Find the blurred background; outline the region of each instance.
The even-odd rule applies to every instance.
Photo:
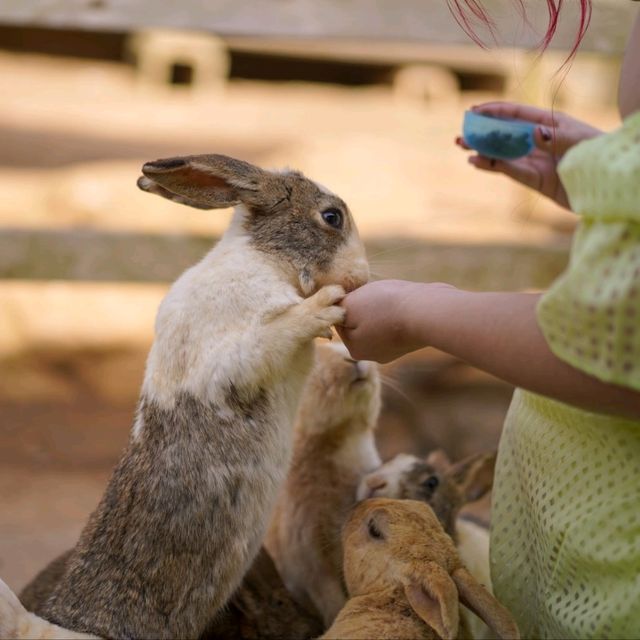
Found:
[[[529,26],[510,0],[485,3],[498,19],[499,40],[483,51],[466,37],[441,0],[271,0],[158,3],[148,0],[1,0],[0,5],[0,287],[0,576],[17,590],[54,556],[72,546],[103,490],[111,468],[127,440],[158,304],[170,281],[207,251],[226,227],[230,212],[196,212],[140,192],[134,187],[143,161],[178,154],[217,152],[236,156],[267,167],[294,167],[328,186],[348,201],[364,237],[375,276],[449,282],[468,289],[531,290],[544,288],[564,269],[574,217],[498,176],[475,173],[454,143],[466,107],[489,99],[512,99],[564,110],[604,128],[615,127],[617,69],[629,24],[629,2],[595,0],[590,34],[568,72],[557,75],[577,28],[576,2],[567,4],[554,48],[540,57],[533,49],[546,24],[542,3],[530,3]],[[402,450],[422,453],[441,446],[454,458],[495,447],[512,388],[445,355],[427,350],[388,366],[379,442],[384,459]]]

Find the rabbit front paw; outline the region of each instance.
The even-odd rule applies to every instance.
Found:
[[[0,578],[0,638],[15,638],[19,636],[19,632],[21,625],[28,614],[15,595],[8,586]]]
[[[342,285],[328,285],[321,288],[314,294],[300,303],[297,309],[302,315],[303,326],[311,338],[318,337],[332,338],[331,326],[344,322],[346,310],[338,304],[346,295]]]

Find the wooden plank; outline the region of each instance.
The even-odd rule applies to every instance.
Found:
[[[174,280],[182,271],[198,261],[215,242],[214,238],[195,236],[130,234],[89,231],[17,230],[3,230],[0,234],[0,279],[167,282]],[[472,245],[433,243],[404,238],[367,241],[367,248],[376,277],[401,278],[428,281],[445,281],[460,287],[475,289],[512,290],[547,287],[565,268],[568,258],[566,249],[520,245]]]
[[[153,235],[91,231],[26,230],[16,229],[0,231],[0,279],[103,281],[124,281],[169,282],[175,279],[180,273],[200,259],[216,240],[199,236]]]
[[[183,0],[177,2],[160,2],[153,0],[7,0],[0,2],[0,23],[63,28],[75,28],[99,31],[128,31],[149,27],[162,27],[204,30],[224,35],[246,35],[266,37],[313,38],[347,38],[351,39],[420,41],[438,44],[470,44],[468,39],[448,11],[445,0],[354,0]],[[592,24],[583,45],[584,49],[613,53],[621,52],[637,7],[633,3],[616,0],[595,0]],[[499,18],[498,29],[506,46],[534,46],[535,35],[523,28],[523,21],[517,10],[506,11],[501,0],[483,0],[491,14]],[[573,41],[576,22],[575,9],[577,2],[569,3],[553,46],[566,49]],[[533,24],[543,25],[546,2],[527,2]]]

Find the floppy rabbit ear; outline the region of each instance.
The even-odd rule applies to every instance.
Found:
[[[496,634],[498,638],[517,640],[521,637],[516,623],[508,610],[496,600],[494,596],[475,579],[466,568],[460,567],[453,572],[452,577],[458,590],[460,601],[474,613]]]
[[[137,187],[143,191],[164,197],[177,203],[196,208],[205,210],[209,210],[213,208],[212,206],[199,203],[174,193],[162,187],[161,186],[145,176],[141,176],[137,182]]]
[[[205,209],[226,208],[246,201],[250,202],[265,181],[267,172],[251,164],[222,155],[213,154],[209,155],[188,156],[157,160],[143,165],[142,170],[144,177],[139,179],[138,185],[141,189],[187,205]]]
[[[404,583],[404,591],[410,605],[416,614],[429,626],[434,630],[442,640],[452,640],[457,638],[459,626],[459,609],[458,592],[454,583],[451,578],[442,567],[432,562],[427,562],[424,566],[424,572],[406,579]]]
[[[466,502],[472,502],[478,500],[492,489],[497,455],[496,452],[491,452],[470,456],[451,466],[446,475],[460,488]]]

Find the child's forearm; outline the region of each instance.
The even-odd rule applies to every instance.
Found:
[[[604,383],[579,371],[556,357],[550,349],[537,323],[535,309],[540,295],[512,293],[476,293],[428,284],[417,284],[411,303],[406,306],[408,332],[418,344],[434,346],[519,387],[580,407],[600,412],[640,418],[640,393],[615,385]]]

